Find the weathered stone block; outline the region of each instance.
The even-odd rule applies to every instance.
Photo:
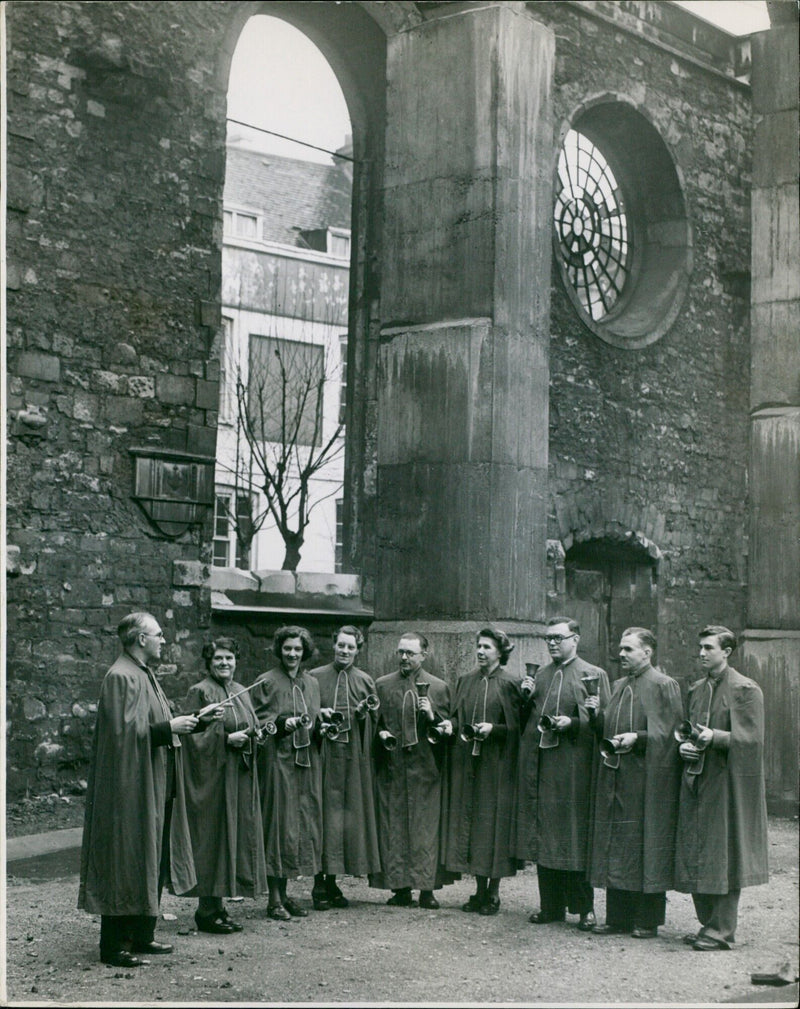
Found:
[[[206,584],[211,574],[208,566],[197,561],[174,560],[172,571],[172,586],[191,586],[196,587]]]
[[[156,381],[156,392],[158,400],[163,403],[190,405],[194,402],[195,394],[195,381],[191,378],[174,375],[158,375]]]
[[[348,597],[358,597],[360,593],[360,580],[359,575],[298,572],[296,576],[296,590],[298,594],[309,593],[309,594]]]
[[[61,377],[60,368],[60,360],[56,356],[33,352],[22,352],[16,361],[10,363],[9,370],[13,373],[26,377],[48,382],[59,382]]]
[[[219,405],[219,383],[198,379],[196,385],[197,386],[195,404],[198,408],[206,410],[217,410]]]

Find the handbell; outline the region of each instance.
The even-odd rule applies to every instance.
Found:
[[[430,686],[429,682],[422,682],[417,682],[416,687],[418,693],[420,698],[428,697]]]
[[[538,663],[525,662],[526,677],[535,681],[536,676],[540,667]],[[527,697],[531,695],[535,689],[535,685],[530,687],[526,686],[521,686],[520,689],[523,694]]]
[[[441,742],[444,736],[441,726],[444,720],[439,713],[434,712],[434,721],[428,725],[426,735],[428,742],[432,745],[436,745]]]
[[[696,743],[699,738],[701,731],[699,727],[695,725],[689,720],[682,720],[674,731],[674,738],[680,743],[689,742]]]
[[[332,722],[325,722],[321,724],[321,733],[329,740],[333,741],[339,738],[340,732],[339,724]]]
[[[345,717],[344,712],[336,710],[331,711],[328,719],[329,723],[338,727],[344,724]]]
[[[617,754],[617,746],[613,737],[611,738],[607,737],[600,740],[599,748],[601,755],[605,758],[609,758]]]
[[[377,711],[380,707],[380,701],[377,695],[372,693],[366,695],[363,699],[358,702],[357,709],[358,712],[370,711],[373,712]]]
[[[538,725],[539,730],[542,732],[550,731],[551,732],[557,730],[557,723],[553,717],[553,716],[547,714],[543,714],[540,718]]]
[[[598,696],[599,690],[599,676],[590,674],[581,677],[581,681],[585,686],[588,696]]]
[[[384,747],[387,751],[393,751],[397,749],[398,743],[397,737],[387,730],[384,730],[378,735]]]
[[[462,727],[460,735],[461,740],[465,742],[472,742],[479,738],[479,734],[476,726],[472,724],[467,724]]]
[[[308,728],[312,725],[312,721],[310,716],[307,712],[303,712],[298,716],[299,722],[299,726],[303,728]]]

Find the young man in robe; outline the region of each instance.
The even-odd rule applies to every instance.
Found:
[[[762,692],[757,684],[728,665],[728,660],[737,643],[734,634],[726,627],[715,625],[705,627],[699,634],[699,660],[704,676],[690,686],[688,701],[689,738],[677,744],[683,762],[676,848],[676,890],[691,893],[701,929],[683,938],[696,951],[730,950],[735,938],[741,888],[768,882],[765,782],[763,760],[764,736],[764,709]]]

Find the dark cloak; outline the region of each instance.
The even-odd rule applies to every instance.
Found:
[[[672,888],[680,770],[674,732],[682,717],[682,704],[678,682],[649,666],[642,674],[623,677],[615,682],[607,709],[597,716],[598,733],[607,737],[623,731],[636,731],[639,738],[632,752],[620,756],[618,769],[610,768],[601,760],[597,774],[590,877],[593,886],[647,893],[660,893]],[[629,706],[625,689],[629,684],[633,693],[633,725],[629,726]],[[620,711],[623,694],[627,698]]]
[[[168,747],[178,741],[169,731],[168,702],[154,675],[144,670],[125,653],[110,667],[101,685],[88,782],[82,848],[78,907],[95,914],[157,916],[159,907],[159,870],[166,801]],[[174,747],[176,795],[173,804],[170,834],[170,890],[180,894],[192,889],[196,880],[184,799],[181,745]]]
[[[377,680],[376,687],[380,702],[380,727],[394,734],[400,743],[394,751],[386,751],[381,742],[376,739],[376,799],[379,841],[382,871],[370,875],[370,885],[377,888],[433,890],[452,880],[443,870],[442,827],[446,793],[443,766],[444,742],[430,743],[426,737],[430,722],[424,712],[417,712],[416,723],[417,743],[403,746],[403,698],[408,690],[416,691],[414,682],[429,683],[429,700],[435,713],[446,719],[450,717],[450,689],[446,683],[422,668],[417,675],[405,677],[398,670]]]
[[[689,775],[686,764],[682,773],[678,822],[675,889],[685,893],[723,894],[768,882],[768,844],[763,756],[764,742],[764,711],[762,690],[754,681],[728,666],[713,693],[710,717],[708,711],[707,677],[694,683],[689,689],[688,716],[692,722],[706,725],[714,730],[712,745],[705,750],[702,773]]]
[[[516,839],[516,795],[519,737],[520,681],[500,666],[488,678],[485,718],[482,711],[484,697],[482,673],[479,669],[465,675],[456,682],[454,706],[454,742],[451,748],[450,800],[447,827],[446,866],[448,870],[496,878],[514,875],[516,871],[515,845]],[[480,744],[478,755],[473,755],[473,743],[460,740],[461,726],[484,720],[493,724],[493,731]]]
[[[242,693],[225,708],[222,721],[213,721],[207,729],[184,737],[184,769],[187,811],[198,883],[193,893],[203,896],[256,896],[266,890],[262,817],[260,801],[255,742],[251,737],[241,750],[226,745],[228,734],[256,725],[256,717],[249,696]],[[224,684],[209,676],[190,688],[187,698],[187,710],[198,710],[211,703],[221,701],[244,688],[234,681]]]
[[[303,748],[308,758],[308,767],[297,761],[303,759],[295,745],[295,734],[284,730],[285,719],[303,713],[300,705],[295,706],[292,687],[293,681],[302,693],[306,710],[314,724],[318,720],[320,705],[318,680],[304,671],[298,672],[294,680],[280,666],[263,673],[250,694],[255,712],[260,722],[273,721],[278,727],[277,734],[268,737],[264,745],[259,747],[258,769],[260,784],[267,875],[278,877],[312,876],[321,870],[322,831],[321,759],[317,742],[312,738],[309,746]]]
[[[534,693],[522,702],[524,726],[520,745],[516,856],[521,860],[530,860],[552,869],[584,872],[588,867],[591,802],[594,794],[592,776],[598,746],[584,702],[588,692],[580,678],[591,672],[596,674],[601,707],[607,706],[610,693],[608,678],[604,670],[577,657],[560,667],[551,662],[536,673]],[[541,714],[566,715],[572,719],[572,728],[555,736],[559,745],[549,748],[540,748],[542,736],[537,727]],[[559,699],[556,695],[559,667],[564,675]]]
[[[334,703],[342,713],[350,712],[350,728],[333,741],[323,737],[321,745],[323,820],[322,872],[329,874],[345,873],[360,876],[379,870],[380,864],[374,802],[373,759],[372,750],[377,716],[368,710],[363,718],[355,715],[356,705],[369,695],[376,693],[375,683],[367,673],[353,666],[340,673],[333,663],[309,671],[319,682],[321,708],[334,708]],[[337,681],[341,684],[337,693]]]

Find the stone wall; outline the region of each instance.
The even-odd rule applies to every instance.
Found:
[[[669,674],[683,679],[695,673],[696,631],[708,621],[743,628],[747,552],[746,515],[747,410],[749,354],[748,279],[750,247],[749,202],[752,130],[749,88],[576,9],[578,5],[537,4],[536,16],[557,26],[554,102],[556,131],[593,97],[617,97],[654,124],[672,157],[682,186],[693,243],[688,289],[673,326],[653,344],[635,350],[611,346],[590,332],[578,319],[555,267],[553,271],[550,359],[550,476],[551,512],[549,536],[560,539],[567,549],[575,542],[607,536],[609,530],[633,531],[655,544],[663,555],[658,565],[660,662]],[[616,151],[623,161],[634,152]]]
[[[162,622],[168,641],[162,673],[169,694],[183,693],[186,670],[197,668],[197,637],[211,617],[208,591],[172,586],[172,561],[207,557],[208,524],[169,542],[155,530],[133,499],[133,447],[169,449],[214,457],[219,369],[208,353],[218,325],[226,96],[217,79],[225,11],[215,4],[145,3],[22,3],[7,5],[8,73],[8,541],[12,548],[8,584],[7,758],[9,795],[83,774],[100,678],[118,651],[115,627],[126,611],[150,608]]]

